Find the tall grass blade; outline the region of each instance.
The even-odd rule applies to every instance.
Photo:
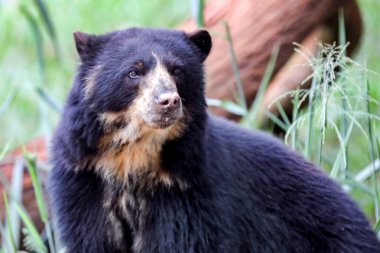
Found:
[[[377,150],[378,152],[377,157],[378,165],[379,163],[377,171],[379,170],[380,166],[380,144],[378,139],[376,137]],[[376,224],[378,225],[374,228],[376,228],[377,235],[380,240],[380,219],[378,219]]]
[[[296,149],[297,138],[298,134],[297,124],[294,123],[298,121],[298,117],[299,99],[299,90],[298,88],[292,102],[293,104],[292,121],[295,126],[292,132],[291,133],[291,145],[293,149]],[[291,130],[291,128],[288,129]]]
[[[311,156],[311,144],[313,141],[313,134],[312,134],[314,127],[314,114],[316,99],[317,93],[316,95],[316,90],[318,85],[320,81],[320,75],[318,70],[318,66],[316,66],[316,67],[312,65],[311,60],[309,60],[309,65],[313,68],[313,72],[312,77],[310,90],[308,94],[308,126],[306,135],[304,153],[305,157],[309,158],[310,160]],[[321,52],[320,47],[317,53],[316,59],[318,62],[321,58]],[[302,50],[298,50],[299,54]],[[315,57],[312,54],[311,57]]]
[[[347,42],[346,39],[346,32],[344,18],[344,11],[342,7],[341,7],[339,11],[339,47],[343,49]],[[346,114],[342,114],[341,133],[343,138],[345,139],[346,137],[348,120]],[[342,107],[344,111],[347,111],[348,105],[347,100],[343,98],[342,101]],[[346,166],[342,168],[342,173],[341,173],[344,178],[346,177],[346,173],[348,169],[348,165],[346,162]],[[348,157],[348,145],[346,145],[344,150],[345,154],[345,157]],[[345,58],[346,56],[346,50],[343,50],[342,53]],[[345,86],[342,87],[344,95],[346,93],[345,90]]]
[[[51,253],[55,253],[56,251],[55,242],[55,238],[53,232],[52,226],[53,222],[49,221],[45,223],[46,236],[47,234],[49,248]]]
[[[39,72],[40,82],[38,86],[44,87],[46,83],[45,62],[43,50],[43,39],[41,31],[38,25],[36,19],[32,15],[25,5],[20,5],[20,10],[28,22],[35,40],[36,51],[38,64],[39,68]],[[47,109],[43,103],[43,101],[39,101],[39,110],[41,119],[40,122],[40,127],[43,133],[48,132],[49,128],[47,113],[46,109]]]
[[[63,106],[52,96],[46,91],[43,87],[39,86],[40,87],[36,87],[37,92],[40,97],[55,111],[59,113],[63,112],[62,111]]]
[[[47,8],[46,5],[43,0],[34,0],[34,2],[36,6],[42,17],[43,22],[46,28],[50,38],[53,44],[54,49],[56,54],[59,59],[60,57],[60,53],[57,36],[56,33],[51,17]]]
[[[239,103],[247,112],[247,104],[245,96],[244,88],[243,84],[241,80],[240,72],[233,44],[233,40],[231,35],[230,28],[227,22],[222,23],[224,24],[227,42],[228,42],[228,47],[234,74],[236,84],[239,97]]]
[[[11,138],[3,148],[2,146],[2,149],[0,153],[0,161],[2,160],[9,150],[12,144],[13,140],[13,138]]]
[[[378,220],[377,221],[374,227],[375,232],[377,233],[377,236],[380,240],[380,219]]]
[[[37,59],[39,68],[39,72],[41,81],[41,84],[45,84],[45,68],[43,50],[43,40],[42,35],[40,29],[36,20],[28,9],[25,5],[21,4],[20,7],[20,11],[26,19],[31,29],[31,31],[34,37],[36,49]]]
[[[205,27],[204,26],[204,7],[205,1],[203,0],[192,0],[191,3],[193,17],[195,20],[198,27],[199,28]]]
[[[0,222],[0,235],[3,241],[2,243],[3,245],[0,249],[0,253],[5,252],[11,252],[13,251],[11,247],[13,246],[6,244],[4,238],[7,238],[6,232],[3,224],[1,220]]]
[[[6,193],[7,192],[3,192],[3,198],[5,207],[6,217],[6,221],[5,232],[4,236],[5,240],[4,239],[2,248],[8,247],[13,249],[13,253],[17,251],[17,244],[13,234],[14,228],[13,230],[12,220],[10,216],[10,212],[11,212],[9,205],[8,197]]]
[[[314,75],[312,81],[312,83],[310,89],[308,105],[308,116],[309,114],[308,122],[307,135],[306,133],[305,146],[304,153],[305,157],[309,158],[310,160],[311,156],[311,150],[312,136],[314,114],[314,91],[316,88],[318,76]]]
[[[283,107],[280,103],[281,102],[277,101],[275,102],[276,108],[277,108],[279,113],[285,124],[289,127],[291,124],[290,120],[289,120],[288,116],[285,111]]]
[[[229,100],[225,100],[213,99],[207,98],[206,101],[208,106],[212,106],[219,107],[229,112],[239,116],[243,116],[246,114],[246,110],[243,108],[238,104],[234,103],[234,102]]]
[[[34,190],[38,207],[41,219],[45,224],[48,220],[47,208],[46,207],[44,198],[42,193],[42,189],[40,181],[38,177],[36,163],[36,156],[30,154],[28,154],[24,147],[23,154],[24,152],[24,158],[26,159],[28,171],[31,177]]]
[[[341,152],[342,156],[338,156],[339,158],[342,157],[343,162],[342,166],[345,168],[347,165],[346,151],[345,148],[346,139],[343,138],[340,133],[337,125],[331,119],[329,122],[335,132],[337,137],[339,141],[340,149],[339,151]],[[340,170],[335,170],[333,169],[330,174],[331,177],[335,179],[338,177],[338,171]],[[340,161],[339,164],[341,164]],[[337,168],[339,168],[338,166]],[[338,161],[338,158],[337,159]]]
[[[8,179],[7,178],[4,174],[2,170],[0,170],[0,181],[4,188],[5,188],[8,193],[10,189],[10,184]],[[13,141],[13,139],[12,137],[2,149],[0,153],[0,161],[3,160],[4,157],[7,153],[8,152]]]
[[[268,111],[267,110],[266,114],[269,119],[270,119],[285,132],[288,131],[289,127],[290,126],[288,126],[284,123],[275,115],[272,112]]]
[[[378,171],[380,170],[380,159],[376,159],[375,161],[368,165],[364,168],[359,171],[354,178],[355,181],[359,182],[363,182],[369,178],[373,173],[373,170]]]
[[[344,147],[347,146],[347,143],[352,132],[354,124],[354,121],[351,121],[346,134],[346,138],[344,139],[341,137],[337,127],[335,123],[334,124],[334,129],[337,135],[339,140],[340,148],[336,157],[334,163],[330,172],[330,176],[334,178],[336,178],[338,174],[339,170],[340,172],[341,161],[343,158],[343,163],[345,163],[347,162],[345,154],[346,154],[345,149]],[[342,181],[346,180],[345,176],[344,178],[343,176],[341,180]],[[345,166],[344,164],[343,167]]]
[[[45,224],[46,232],[50,249],[52,253],[55,253],[55,246],[53,235],[50,224],[50,222],[48,219],[48,214],[44,198],[40,181],[38,177],[37,168],[36,157],[27,152],[24,147],[23,152],[24,156],[27,162],[27,167],[32,180],[32,182],[36,198],[37,203],[39,210],[41,219]]]
[[[5,227],[0,221],[1,227],[0,226],[2,242],[1,248],[5,250],[5,249],[9,251],[6,252],[16,252],[16,249],[17,241],[14,237],[15,233],[15,229],[12,225],[12,220],[14,220],[15,219],[9,216],[12,212],[10,207],[9,206],[8,199],[6,193],[7,192],[11,192],[11,185],[6,177],[3,173],[4,172],[0,170],[0,179],[1,183],[6,191],[3,192],[3,196],[5,208],[5,218],[6,216]],[[4,157],[7,152],[8,152],[10,147],[13,140],[12,139],[8,141],[8,142],[2,149],[0,153],[0,162]]]
[[[262,123],[257,118],[262,101],[264,97],[265,92],[273,74],[276,64],[277,58],[279,51],[279,46],[275,46],[272,53],[267,66],[263,77],[260,84],[254,101],[248,112],[247,119],[248,123],[256,128]]]
[[[366,185],[365,183],[356,181],[355,179],[351,179],[349,176],[344,180],[338,180],[343,184],[343,188],[346,192],[350,192],[353,188],[354,189],[358,190],[368,195],[372,198],[374,195],[374,194],[371,188]]]
[[[339,10],[339,44],[342,48],[347,43],[346,36],[346,32],[344,18],[344,10],[342,6]]]
[[[374,199],[375,215],[377,221],[380,218],[379,201],[378,184],[376,175],[377,175],[375,166],[373,166],[372,176],[373,180],[375,196],[374,195]],[[370,154],[372,163],[374,164],[376,159],[375,158],[375,154],[377,153],[375,149],[375,145],[374,140],[375,142],[372,126],[372,121],[371,117],[368,117],[368,130],[370,142]],[[366,106],[367,112],[370,116],[371,114],[371,110],[369,100],[366,99]],[[366,85],[366,89],[367,97],[370,97],[370,86],[368,81],[367,79]]]
[[[15,99],[17,94],[17,92],[13,91],[15,92],[11,92],[5,99],[2,104],[0,108],[0,120],[1,118],[9,108],[11,106]]]
[[[16,202],[20,204],[22,200],[23,188],[23,174],[24,170],[22,158],[18,158],[15,162],[13,169],[11,185],[9,193],[10,197],[9,210],[10,214],[10,218],[13,229],[12,233],[15,240],[16,245],[19,245],[19,240],[20,240],[19,236],[20,228],[20,218],[17,213],[14,206]]]
[[[27,235],[29,235],[32,241],[34,246],[33,249],[37,252],[46,253],[48,252],[46,247],[33,222],[26,211],[22,206],[17,203],[15,203],[16,210],[17,212],[20,216],[25,226],[25,228],[23,232],[27,231]]]

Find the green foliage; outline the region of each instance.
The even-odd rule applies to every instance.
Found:
[[[208,104],[211,106],[218,106],[232,113],[237,115],[242,116],[242,124],[249,127],[259,128],[261,124],[263,119],[258,115],[264,95],[266,89],[271,79],[274,69],[279,49],[278,47],[274,48],[273,52],[261,82],[259,86],[259,89],[256,95],[255,100],[249,109],[245,98],[244,87],[240,75],[239,69],[231,35],[229,26],[227,22],[224,22],[225,31],[226,35],[225,38],[228,43],[228,47],[231,60],[231,63],[235,79],[237,92],[235,96],[237,103],[232,102],[234,101],[214,100],[208,100]]]
[[[23,231],[25,237],[24,242],[25,247],[26,247],[30,250],[32,250],[39,253],[46,253],[47,249],[45,245],[41,235],[38,232],[27,212],[20,204],[16,203],[15,202],[16,209],[18,214],[21,218],[25,226],[22,230],[22,233]]]
[[[27,166],[29,173],[31,177],[34,190],[40,215],[41,218],[43,222],[47,222],[48,220],[48,216],[46,207],[44,199],[42,192],[42,188],[37,174],[36,157],[30,154],[25,150],[24,151],[24,157],[26,158]]]

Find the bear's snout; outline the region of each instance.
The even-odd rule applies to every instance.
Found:
[[[182,117],[182,102],[180,97],[177,91],[166,91],[158,94],[154,97],[151,103],[151,109],[149,114],[152,114],[149,121],[154,125],[159,128],[165,128],[171,125],[175,122]]]
[[[156,104],[160,109],[173,110],[178,109],[180,105],[180,98],[177,92],[168,92],[159,95],[155,97],[154,101]]]

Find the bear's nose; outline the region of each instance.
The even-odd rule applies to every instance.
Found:
[[[162,108],[174,108],[179,106],[180,98],[177,92],[167,92],[169,93],[165,93],[158,95],[160,96],[155,97],[155,102]]]

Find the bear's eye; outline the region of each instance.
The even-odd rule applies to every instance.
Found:
[[[174,76],[179,77],[183,74],[183,71],[179,68],[174,68],[173,73]]]
[[[133,70],[129,72],[128,75],[129,78],[134,79],[141,77],[140,76],[138,72],[134,70]]]

